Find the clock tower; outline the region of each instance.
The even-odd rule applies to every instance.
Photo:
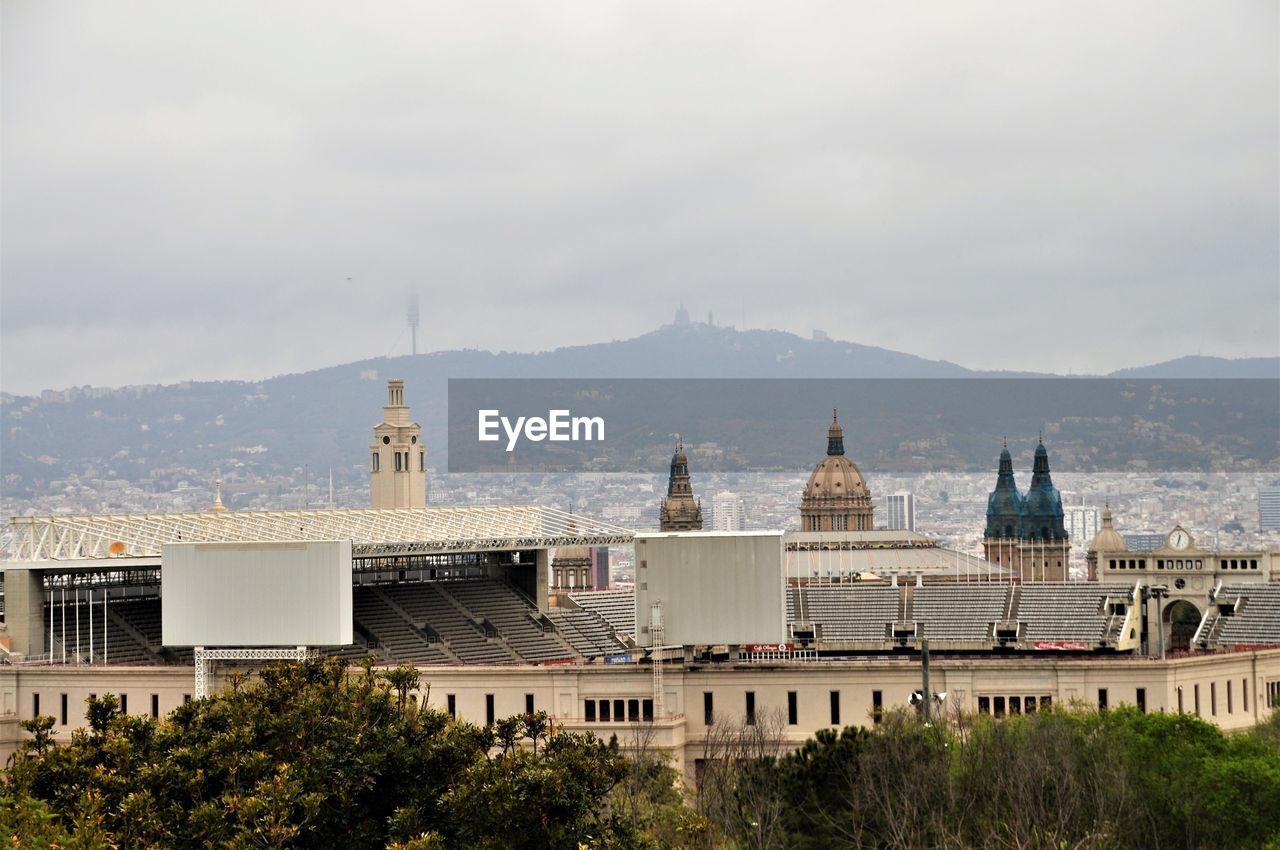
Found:
[[[385,407],[382,422],[374,426],[374,439],[370,447],[371,500],[373,509],[412,508],[425,508],[427,478],[425,460],[425,447],[421,441],[421,426],[410,419],[409,409],[404,402],[404,380],[388,380],[388,401]]]

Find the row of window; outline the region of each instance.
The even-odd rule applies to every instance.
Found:
[[[850,530],[849,515],[845,514],[837,514],[829,516],[829,522],[824,523],[822,516],[811,516],[804,519],[804,531],[839,531]],[[854,530],[870,530],[866,517],[862,515],[855,516]]]
[[[1001,717],[1007,714],[1014,715],[1025,713],[1032,714],[1039,709],[1049,709],[1052,705],[1052,697],[1048,695],[978,695],[977,700],[977,707],[978,713]]]
[[[756,694],[752,691],[746,691],[744,695],[744,716],[746,725],[755,725],[757,721]],[[841,725],[841,692],[833,689],[829,694],[830,725]],[[798,691],[787,691],[787,725],[798,725]],[[715,722],[714,693],[707,690],[703,695],[704,726],[712,726]],[[872,717],[874,723],[880,723],[883,715],[883,692],[879,690],[872,690]]]
[[[496,722],[495,699],[495,694],[489,693],[485,695],[485,707],[486,725],[492,725]],[[448,693],[446,697],[446,710],[450,717],[457,718],[457,705],[456,694]],[[535,710],[534,693],[525,693],[525,714],[533,714]]]
[[[58,721],[60,725],[67,726],[69,722],[69,698],[67,693],[60,693]],[[32,717],[38,717],[42,715],[42,704],[40,692],[33,692],[32,697]],[[160,713],[159,694],[153,692],[150,696],[150,716],[157,719]],[[126,692],[118,695],[121,713],[129,714],[129,696]],[[191,701],[191,694],[184,694],[183,703]],[[91,693],[89,698],[96,698],[96,694]]]
[[[1226,680],[1225,685],[1225,702],[1226,714],[1234,713],[1234,696],[1232,680]],[[1218,691],[1216,682],[1211,682],[1209,689],[1209,707],[1211,716],[1216,716],[1218,712]],[[1241,699],[1241,710],[1247,713],[1249,709],[1248,679],[1241,679],[1240,695]],[[1192,686],[1194,712],[1197,716],[1201,715],[1201,692],[1199,683]],[[1177,708],[1180,713],[1184,711],[1184,691],[1180,685],[1177,689]]]
[[[1157,570],[1201,570],[1205,567],[1202,559],[1156,559],[1156,566]],[[1222,570],[1258,570],[1258,565],[1257,559],[1230,559],[1222,558],[1218,567]],[[1109,559],[1109,568],[1113,570],[1120,569],[1146,569],[1146,558],[1117,559]]]
[[[654,718],[654,707],[652,698],[621,698],[606,699],[584,699],[584,719],[589,722],[652,722]]]
[[[394,452],[394,468],[396,472],[408,471],[410,468],[410,455],[409,451],[401,452]],[[371,455],[371,471],[375,473],[380,471],[380,454],[374,451]],[[419,471],[425,472],[425,452],[419,451]]]

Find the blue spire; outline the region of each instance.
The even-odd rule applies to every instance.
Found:
[[[1010,454],[1006,444],[999,457],[998,474],[996,487],[989,495],[984,536],[988,538],[1016,538],[1022,535],[1024,507],[1024,498],[1017,488]]]

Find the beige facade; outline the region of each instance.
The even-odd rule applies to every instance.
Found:
[[[374,426],[374,440],[370,446],[371,504],[374,509],[407,508],[425,508],[427,481],[425,445],[421,442],[421,426],[411,420],[408,406],[404,402],[404,381],[388,380],[388,402],[384,409],[382,422]]]
[[[838,661],[701,664],[668,663],[664,670],[662,707],[654,706],[654,674],[648,665],[573,664],[540,666],[468,666],[424,668],[419,700],[429,694],[430,705],[448,711],[451,697],[456,715],[481,725],[489,720],[489,700],[496,718],[525,712],[531,702],[571,730],[590,730],[605,738],[616,733],[623,748],[640,740],[672,752],[678,766],[689,771],[704,752],[710,720],[745,721],[750,696],[758,723],[767,718],[781,729],[784,747],[797,746],[821,728],[873,724],[876,707],[886,710],[908,705],[911,693],[922,686],[919,659],[874,658]],[[1032,697],[1037,705],[1141,705],[1148,711],[1186,711],[1230,730],[1245,729],[1269,715],[1280,700],[1280,652],[1280,648],[1154,660],[1137,657],[934,658],[931,667],[931,690],[947,693],[947,710],[1015,713]],[[38,713],[54,716],[56,737],[65,741],[83,721],[84,703],[90,694],[112,693],[125,696],[132,714],[169,713],[194,691],[191,667],[102,667],[50,665],[10,665],[0,669],[0,760],[13,752],[22,733],[16,722]],[[601,701],[609,702],[608,720],[602,720]],[[794,692],[795,723],[787,713]]]
[[[1221,584],[1264,583],[1272,580],[1280,553],[1257,550],[1218,551],[1202,547],[1193,534],[1180,526],[1170,530],[1161,546],[1149,551],[1130,551],[1113,527],[1110,509],[1104,512],[1102,529],[1090,544],[1086,558],[1090,579],[1105,582],[1141,582],[1146,589],[1159,589],[1159,595],[1147,601],[1148,653],[1157,654],[1163,641],[1165,651],[1185,651],[1205,612],[1209,591]]]

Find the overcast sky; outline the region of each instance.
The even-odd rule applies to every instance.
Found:
[[[475,3],[3,2],[0,389],[20,394],[55,387],[260,377],[407,351],[405,296],[421,296],[420,347],[532,350],[632,336],[668,322],[680,301],[698,318],[832,336],[979,367],[1098,372],[1198,353],[1231,356],[1280,355],[1280,4],[1259,2],[882,3],[600,2]]]

